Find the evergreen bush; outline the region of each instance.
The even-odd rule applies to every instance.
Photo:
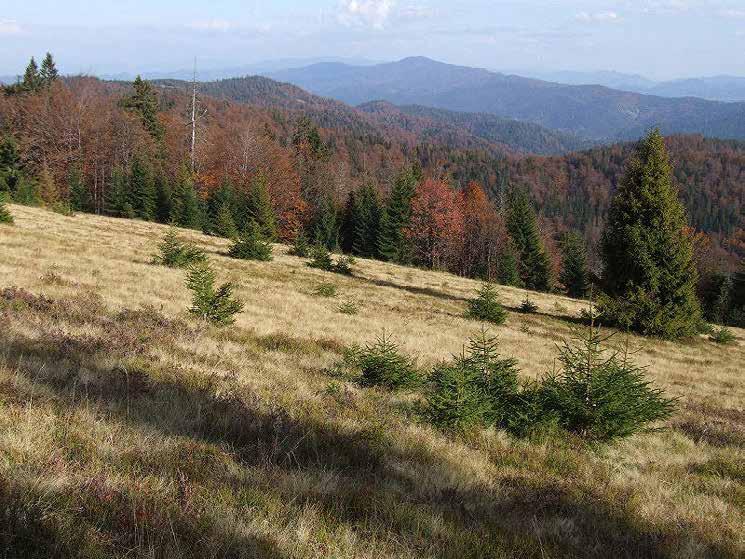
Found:
[[[729,328],[723,326],[714,330],[713,331],[710,336],[710,340],[718,344],[723,345],[728,345],[734,342],[736,338],[732,332]]]
[[[388,335],[384,332],[381,337],[377,338],[375,343],[367,345],[360,353],[357,359],[357,367],[361,376],[361,384],[369,386],[379,386],[393,391],[414,387],[420,383],[420,377],[413,360],[399,351],[398,347]]]
[[[179,237],[175,228],[171,227],[166,233],[162,241],[159,245],[159,254],[153,255],[153,263],[175,268],[184,268],[196,263],[206,262],[207,257],[204,251],[190,243],[185,242]]]
[[[192,306],[189,310],[190,313],[216,325],[221,326],[234,324],[234,315],[242,311],[243,303],[232,296],[233,285],[226,283],[215,289],[215,273],[206,261],[192,265],[187,275],[186,284],[187,288],[192,291]]]
[[[319,297],[330,298],[336,297],[337,293],[337,289],[334,284],[326,283],[321,283],[315,290],[313,294]]]
[[[357,315],[359,312],[359,306],[356,302],[352,301],[345,301],[337,307],[338,312],[348,315]]]
[[[544,377],[535,399],[547,417],[555,417],[559,426],[588,440],[607,441],[653,430],[649,425],[670,417],[676,406],[675,400],[667,398],[661,390],[653,387],[645,377],[643,369],[632,362],[627,347],[624,352],[610,351],[603,347],[604,340],[592,322],[586,333],[577,335],[574,339],[564,343],[559,349],[560,369]]]
[[[272,245],[262,234],[258,224],[254,220],[250,220],[245,230],[234,242],[229,250],[228,255],[233,258],[247,260],[268,261],[272,261]]]
[[[497,291],[493,284],[487,282],[482,284],[478,292],[477,297],[468,302],[468,316],[474,319],[486,321],[498,325],[503,324],[507,318],[507,313],[501,304],[499,303]]]
[[[528,294],[527,292],[525,298],[522,302],[518,310],[524,314],[532,314],[538,311],[538,306],[530,298],[529,292]]]
[[[293,244],[288,253],[291,255],[303,258],[307,258],[310,254],[311,248],[310,244],[304,230],[300,230],[297,235],[295,239]]]
[[[320,269],[326,271],[332,271],[333,263],[331,256],[331,254],[324,244],[315,244],[310,251],[309,257],[310,255],[311,260],[308,264],[309,267]]]
[[[184,241],[180,238],[174,227],[170,227],[158,246],[159,254],[153,255],[153,264],[159,264],[173,268],[185,268],[193,264],[207,261],[207,256],[202,249]]]

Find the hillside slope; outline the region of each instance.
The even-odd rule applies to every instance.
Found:
[[[398,105],[421,105],[464,112],[485,113],[532,122],[551,129],[574,132],[592,140],[637,139],[653,126],[659,126],[664,133],[698,133],[713,137],[745,139],[745,103],[724,103],[692,98],[667,98],[622,91],[594,85],[567,85],[496,73],[481,69],[450,65],[419,57],[373,66],[359,67],[340,64],[320,64],[269,74],[274,79],[292,83],[317,94],[331,97],[355,105],[376,100],[385,100]]]
[[[458,277],[360,260],[351,278],[315,271],[277,245],[273,263],[249,263],[225,258],[226,241],[185,232],[207,250],[221,280],[232,280],[247,306],[234,327],[218,330],[190,320],[183,273],[148,263],[165,227],[86,215],[65,217],[38,209],[10,206],[17,225],[0,228],[0,553],[9,557],[127,556],[132,557],[380,558],[389,557],[740,557],[745,551],[741,528],[745,520],[745,409],[745,377],[745,331],[736,331],[737,344],[724,349],[702,339],[683,345],[632,338],[637,358],[666,391],[681,398],[680,409],[664,431],[597,449],[565,437],[527,442],[489,431],[460,439],[446,436],[417,421],[413,395],[395,396],[334,378],[328,370],[348,344],[369,342],[386,329],[423,368],[455,354],[481,325],[463,318],[464,305],[479,284]],[[515,356],[527,379],[551,369],[557,340],[570,335],[571,321],[585,304],[561,297],[534,294],[541,313],[527,316],[511,313],[506,325],[498,329],[503,354]],[[338,299],[319,298],[312,294],[323,281],[337,285]],[[525,294],[512,288],[499,288],[505,304],[514,309]],[[361,305],[358,316],[339,314],[337,306],[350,299]]]

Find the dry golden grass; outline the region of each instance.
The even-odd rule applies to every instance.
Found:
[[[680,409],[664,431],[593,449],[569,437],[524,442],[492,430],[453,440],[420,422],[412,411],[411,396],[395,396],[334,380],[326,372],[347,345],[367,343],[385,330],[425,368],[457,352],[480,325],[463,317],[466,303],[479,283],[445,274],[358,260],[353,278],[315,271],[277,245],[273,263],[252,263],[225,258],[226,241],[184,232],[207,251],[221,281],[232,280],[246,305],[235,326],[220,330],[195,322],[185,313],[190,301],[182,271],[151,265],[149,260],[166,228],[152,224],[82,215],[70,217],[14,205],[15,227],[0,226],[0,289],[14,285],[44,300],[20,293],[0,307],[0,555],[4,557],[99,556],[164,557],[742,557],[745,546],[745,332],[736,329],[737,343],[722,348],[703,338],[683,344],[633,338],[638,360],[668,393],[680,398]],[[540,311],[528,316],[511,312],[507,324],[497,329],[503,353],[517,358],[525,376],[538,376],[552,367],[556,342],[571,334],[572,322],[586,303],[552,295],[530,294]],[[498,288],[505,306],[517,309],[526,294],[518,289]],[[314,296],[321,283],[336,284],[336,298]],[[357,315],[342,314],[337,308],[347,300],[359,304]]]

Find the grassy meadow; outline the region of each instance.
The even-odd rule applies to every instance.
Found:
[[[148,223],[83,215],[68,217],[24,206],[10,206],[16,225],[0,227],[0,557],[388,558],[745,557],[745,331],[734,329],[735,344],[721,347],[704,337],[681,344],[631,337],[636,359],[668,394],[679,398],[679,409],[662,431],[594,447],[569,435],[523,441],[490,429],[455,437],[442,434],[418,418],[415,393],[392,394],[346,382],[329,372],[347,346],[371,342],[385,330],[425,369],[459,351],[482,325],[464,317],[466,303],[480,283],[446,274],[358,259],[352,278],[314,270],[276,244],[274,262],[256,263],[226,258],[227,241],[189,232],[182,233],[207,251],[220,282],[231,280],[245,305],[234,326],[219,329],[191,319],[184,272],[149,263],[166,228]],[[557,343],[570,336],[585,302],[554,295],[530,294],[540,310],[528,316],[514,312],[526,296],[522,289],[498,288],[510,315],[506,325],[495,328],[503,355],[516,357],[525,377],[537,377],[554,367]],[[326,282],[335,285],[336,297],[319,297],[316,290]],[[348,302],[356,303],[357,315],[339,311]]]

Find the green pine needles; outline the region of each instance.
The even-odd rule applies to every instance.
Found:
[[[496,337],[489,336],[488,331],[483,327],[480,334],[470,340],[468,349],[448,363],[443,363],[435,368],[430,378],[429,389],[426,396],[425,415],[434,425],[444,430],[462,431],[475,426],[495,425],[502,426],[510,419],[518,391],[518,375],[517,362],[513,359],[502,359],[498,351],[498,341]]]
[[[500,325],[506,321],[507,317],[507,313],[499,301],[496,289],[493,284],[487,282],[482,284],[478,292],[477,297],[468,302],[468,316],[474,319],[489,322],[493,324]]]
[[[234,242],[229,250],[228,255],[233,258],[246,260],[267,261],[272,261],[272,245],[265,237],[256,221],[252,219],[249,222],[245,230]]]
[[[309,255],[311,259],[307,266],[325,271],[349,276],[353,275],[353,266],[355,262],[354,258],[347,256],[340,256],[335,263],[333,260],[331,254],[324,244],[316,244],[310,251]]]
[[[171,226],[166,233],[162,241],[159,245],[159,253],[153,256],[153,263],[174,268],[184,268],[193,264],[206,262],[207,258],[204,251],[190,243],[183,241],[179,236],[176,229]]]
[[[384,333],[372,344],[367,345],[358,355],[356,361],[356,366],[361,376],[361,384],[369,386],[378,386],[394,391],[414,387],[420,383],[420,377],[413,360],[399,351],[391,336]]]
[[[606,349],[603,345],[607,338],[602,337],[598,328],[592,322],[588,330],[560,346],[558,359],[561,367],[545,377],[538,393],[546,417],[554,416],[559,426],[588,440],[607,441],[653,430],[649,425],[669,418],[676,407],[676,401],[668,398],[645,377],[644,369],[631,361],[627,346],[622,352]]]
[[[194,264],[189,270],[186,281],[186,286],[192,293],[192,305],[188,312],[202,319],[218,326],[230,325],[235,322],[234,315],[243,310],[243,303],[232,296],[233,287],[231,283],[226,283],[215,289],[215,273],[206,261]]]
[[[302,258],[307,258],[311,251],[311,247],[308,239],[305,234],[304,230],[301,229],[296,236],[293,244],[290,249],[288,253],[291,255],[296,256]]]
[[[619,326],[642,334],[671,339],[694,336],[699,330],[702,312],[696,294],[698,274],[695,266],[692,241],[685,231],[687,224],[686,214],[673,184],[672,171],[663,136],[655,129],[639,144],[636,154],[629,163],[612,203],[602,241],[602,252],[604,267],[604,296],[599,299],[601,314]]]

